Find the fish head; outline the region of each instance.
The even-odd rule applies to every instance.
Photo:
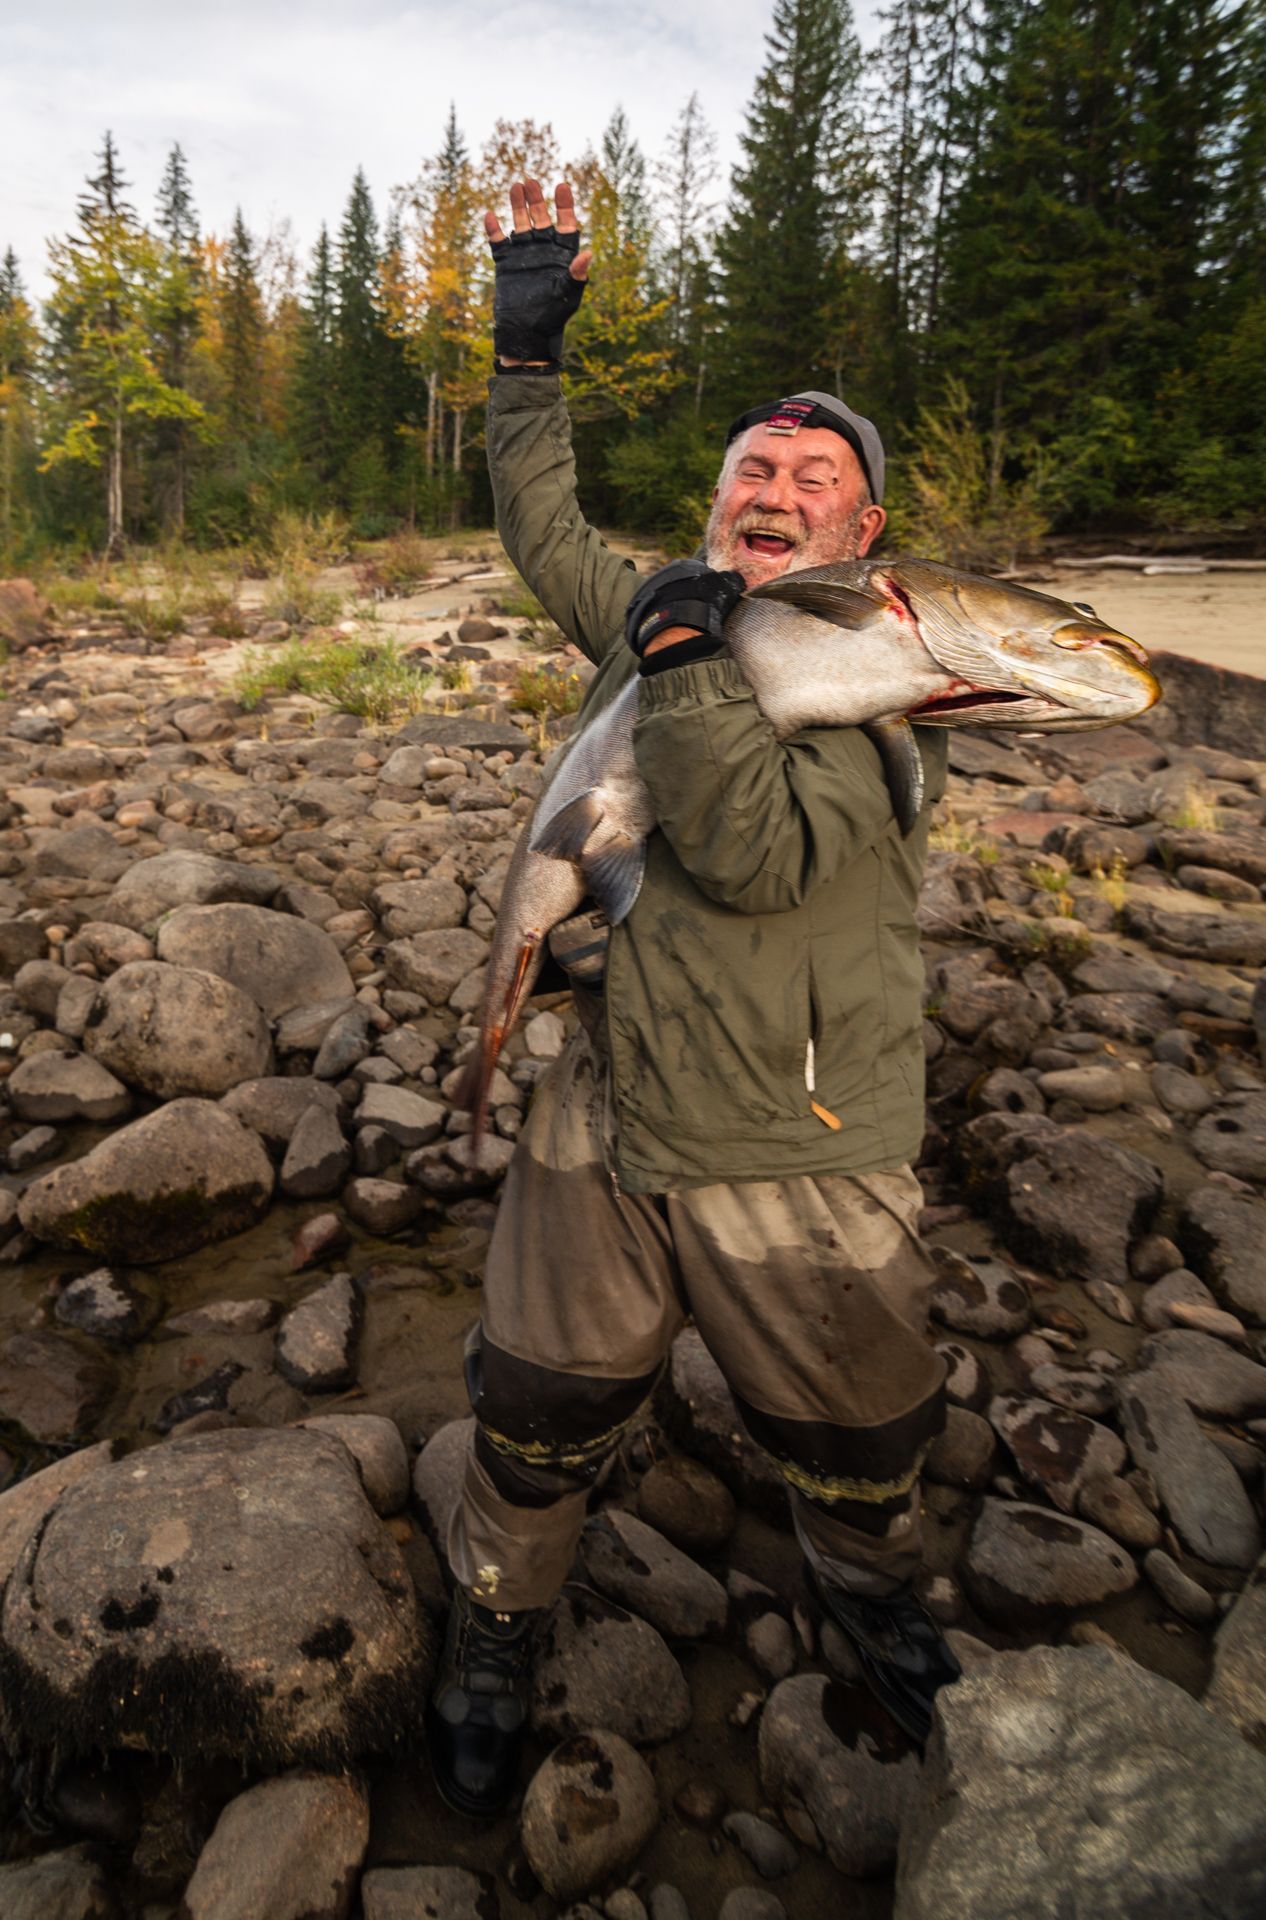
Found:
[[[870,581],[904,606],[925,649],[951,677],[946,690],[909,710],[909,717],[923,724],[950,725],[982,724],[996,730],[1053,731],[1095,728],[1137,719],[1162,696],[1142,646],[1099,619],[1092,608],[1004,582],[923,561],[900,560],[876,567]]]

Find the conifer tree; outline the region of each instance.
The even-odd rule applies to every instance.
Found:
[[[249,441],[260,428],[262,417],[262,350],[264,315],[258,280],[258,255],[240,207],[236,208],[224,256],[221,295],[225,422],[232,437],[239,442]]]
[[[696,413],[701,405],[706,368],[706,338],[711,308],[710,219],[714,207],[708,196],[717,177],[716,138],[703,115],[697,92],[691,94],[672,130],[665,154],[655,169],[662,210],[658,276],[669,305],[665,328],[680,369],[690,383]]]
[[[365,497],[383,488],[383,443],[382,378],[384,370],[384,331],[380,306],[380,258],[377,223],[368,182],[363,169],[357,168],[339,232],[335,281],[336,290],[335,367],[340,455],[350,472],[354,463],[360,471],[360,506],[375,504]]]
[[[631,131],[623,107],[616,105],[602,135],[599,157],[602,172],[612,192],[617,210],[616,230],[620,240],[640,249],[649,247],[653,232],[653,217],[647,186],[646,161]]]
[[[866,217],[867,174],[858,87],[860,55],[848,0],[775,0],[765,64],[758,78],[741,139],[743,158],[733,177],[731,211],[718,237],[724,319],[719,340],[723,396],[730,407],[831,378],[826,345],[835,260],[850,251]]]
[[[156,224],[161,250],[157,297],[157,362],[165,380],[175,390],[188,391],[191,351],[198,324],[200,261],[197,219],[185,157],[179,144],[172,145],[158,191]],[[184,528],[190,425],[183,417],[158,422],[155,430],[159,487],[164,495],[163,518],[170,531],[178,535]]]
[[[320,490],[330,486],[336,475],[339,427],[336,396],[336,298],[333,253],[326,225],[322,224],[314,252],[298,322],[295,361],[289,395],[290,429],[299,458]]]
[[[78,232],[49,246],[53,291],[49,306],[52,333],[50,379],[55,420],[60,433],[44,451],[42,466],[46,469],[67,460],[106,468],[106,552],[114,555],[122,547],[124,526],[124,467],[129,425],[166,418],[201,419],[203,410],[191,396],[167,382],[158,366],[155,344],[160,254],[156,241],[135,221],[111,135],[107,132],[97,173],[89,179],[79,202]]]

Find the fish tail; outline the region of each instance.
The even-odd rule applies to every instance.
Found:
[[[499,1011],[490,1007],[486,1009],[476,1050],[467,1064],[453,1100],[454,1106],[473,1115],[472,1142],[477,1155],[487,1129],[487,1109],[489,1089],[505,1043],[515,1023],[519,1010],[535,971],[533,963],[540,950],[540,938],[533,937],[520,946],[511,978]]]

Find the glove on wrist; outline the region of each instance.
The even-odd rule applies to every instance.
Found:
[[[561,361],[564,325],[578,308],[584,294],[584,282],[572,278],[569,268],[579,248],[579,232],[560,233],[553,227],[514,233],[490,244],[495,266],[493,345],[495,357],[524,361]]]
[[[723,623],[745,591],[745,583],[739,572],[714,570],[697,560],[681,560],[668,565],[646,580],[634,595],[626,614],[626,642],[644,663],[643,672],[658,670],[660,664],[682,664],[688,649],[690,659],[707,657],[721,648]],[[672,627],[693,628],[699,639],[692,638],[663,649],[647,662],[644,650],[660,634]]]

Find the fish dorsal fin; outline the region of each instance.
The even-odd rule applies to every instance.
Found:
[[[887,604],[883,598],[869,591],[819,578],[813,579],[793,572],[752,589],[747,598],[776,600],[792,605],[828,623],[850,630],[857,630],[878,616]]]
[[[900,717],[892,720],[876,720],[863,723],[862,730],[871,740],[879,753],[894,814],[903,837],[909,835],[919,816],[924,800],[925,784],[923,762],[918,744],[909,721]]]
[[[587,841],[602,822],[603,810],[598,790],[590,787],[569,801],[546,819],[532,826],[530,840],[531,850],[553,857],[581,862]]]

